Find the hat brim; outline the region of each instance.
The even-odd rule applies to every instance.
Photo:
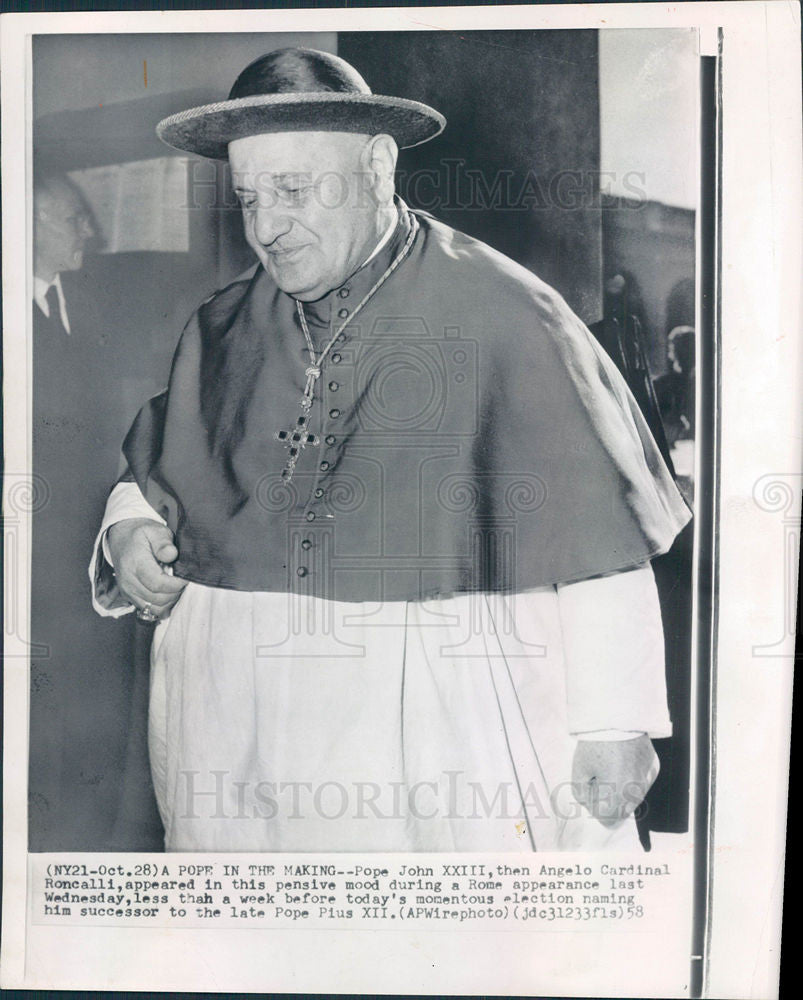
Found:
[[[326,131],[392,135],[401,149],[416,146],[433,138],[443,130],[447,121],[441,114],[425,104],[407,99],[379,95],[329,92],[262,95],[221,102],[187,110],[164,119],[157,125],[156,132],[162,141],[174,148],[212,159],[228,159],[228,143],[234,140],[257,134],[293,131]]]

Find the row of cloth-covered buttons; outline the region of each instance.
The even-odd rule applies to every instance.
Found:
[[[341,409],[332,407],[329,411],[329,418],[336,421],[341,415]],[[321,487],[316,487],[313,493],[313,497],[320,500],[325,497],[326,491]],[[304,551],[308,551],[313,547],[312,539],[306,538],[301,541],[301,547]],[[337,443],[336,437],[330,433],[324,437],[325,444],[331,447]],[[342,300],[350,296],[350,289],[344,286],[338,290],[338,295]],[[332,364],[339,365],[342,361],[342,355],[336,351],[330,358]],[[326,473],[331,467],[331,463],[324,459],[319,464],[319,470]],[[297,575],[302,578],[309,574],[308,566],[298,566]],[[328,384],[328,388],[332,393],[339,390],[340,384],[332,379]],[[307,510],[305,517],[308,522],[314,521],[317,517],[315,510]],[[337,315],[342,319],[346,319],[350,312],[344,307],[339,309]],[[337,342],[342,344],[345,340],[345,333],[341,332],[337,338]]]
[[[348,297],[350,293],[350,289],[346,285],[338,290],[338,295],[342,300]],[[343,307],[338,310],[337,316],[342,319],[346,319],[349,314],[349,309]]]

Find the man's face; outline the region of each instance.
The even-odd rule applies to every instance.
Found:
[[[343,283],[366,259],[378,239],[378,208],[368,176],[360,162],[370,137],[345,133],[291,132],[252,136],[230,142],[229,155],[234,187],[242,205],[246,239],[267,271],[282,290],[303,301],[315,301]]]
[[[84,251],[88,241],[94,234],[89,214],[78,192],[66,182],[58,180],[51,182],[47,188],[35,194],[35,271],[42,277],[50,278],[59,272],[77,270],[83,266]]]

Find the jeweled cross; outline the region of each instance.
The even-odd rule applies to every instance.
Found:
[[[306,430],[308,417],[306,413],[298,417],[296,426],[288,430],[283,430],[276,432],[275,437],[285,445],[289,450],[287,463],[281,474],[282,479],[286,482],[292,481],[294,470],[303,450],[307,445],[316,446],[320,443],[318,436]]]

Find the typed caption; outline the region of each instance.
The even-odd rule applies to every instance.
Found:
[[[52,925],[190,927],[326,927],[334,924],[364,927],[441,926],[525,925],[561,929],[620,925],[633,929],[665,908],[673,874],[670,862],[631,862],[630,858],[574,861],[568,856],[543,856],[543,860],[492,857],[482,860],[393,860],[347,855],[289,857],[233,855],[226,862],[179,855],[32,855],[29,885],[32,923]]]

